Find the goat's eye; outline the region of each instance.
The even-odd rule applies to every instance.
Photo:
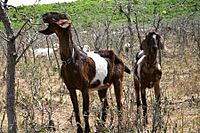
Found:
[[[65,18],[65,15],[63,14],[62,13],[61,18]]]
[[[52,18],[52,21],[55,22],[57,20],[54,18]]]

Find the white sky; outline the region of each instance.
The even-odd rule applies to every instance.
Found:
[[[18,6],[21,5],[33,5],[34,3],[39,4],[37,3],[42,4],[57,3],[58,2],[68,2],[77,1],[75,0],[8,0],[8,5]]]

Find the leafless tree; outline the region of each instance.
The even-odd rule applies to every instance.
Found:
[[[131,15],[133,11],[133,4],[131,0],[127,0],[127,5],[128,3],[127,8],[127,12],[122,6],[122,4],[115,0],[115,4],[118,6],[119,12],[126,16],[128,24],[128,28],[130,35],[130,43],[133,44],[134,40],[134,35],[132,27],[132,22]]]
[[[11,25],[11,21],[10,21],[9,17],[6,12],[7,6],[7,1],[9,0],[5,0],[3,3],[1,0],[0,5],[0,18],[3,23],[6,32],[5,37],[1,36],[7,43],[7,52],[6,57],[7,58],[6,65],[7,63],[6,70],[6,78],[7,90],[7,94],[6,101],[7,101],[6,105],[8,124],[8,133],[16,133],[17,131],[17,120],[16,113],[15,96],[15,79],[16,65],[22,56],[22,54],[24,53],[23,51],[21,55],[17,56],[16,47],[16,39],[20,34],[25,25],[29,22],[28,21],[24,24],[17,34],[15,35],[14,31]]]
[[[7,91],[7,109],[8,127],[8,133],[16,133],[17,131],[17,122],[15,104],[15,86],[14,88],[15,80],[15,69],[17,54],[16,55],[15,39],[14,32],[11,26],[11,23],[9,17],[8,18],[6,11],[5,13],[4,3],[1,2],[0,5],[0,13],[1,19],[6,30],[6,38],[4,38],[7,42],[7,71],[6,75]]]

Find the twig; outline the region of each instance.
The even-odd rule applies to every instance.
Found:
[[[136,13],[134,13],[135,15],[135,24],[136,28],[139,41],[140,45],[142,44],[141,37],[139,30],[138,22],[138,18]]]
[[[79,38],[78,33],[74,25],[72,23],[73,27],[73,28],[75,32],[77,38],[78,44],[79,47],[82,48],[81,45]]]
[[[2,131],[3,127],[2,129],[3,126],[3,123],[5,118],[6,112],[4,110],[3,116],[1,122],[0,128],[0,132],[4,132]]]
[[[26,47],[20,55],[16,60],[16,65],[22,57],[26,51],[31,45],[30,43],[27,47],[26,45]]]
[[[58,58],[55,51],[53,43],[53,40],[51,38],[51,42],[53,50],[54,56],[56,60],[57,65],[59,73],[60,74],[61,74],[60,71],[61,71],[59,63]],[[60,75],[60,77],[61,77],[61,76]]]
[[[26,25],[29,21],[30,23],[30,20],[28,18],[26,21],[18,32],[13,38],[14,39],[16,39],[20,34],[21,36],[21,33],[23,29]]]
[[[108,17],[107,19],[104,25],[105,25],[106,28],[105,29],[103,35],[103,39],[105,34],[106,34],[106,46],[108,50],[109,46],[108,48],[109,38],[109,29],[112,22],[111,20],[112,20],[114,16],[117,9],[117,7],[114,7],[116,8],[112,11],[112,15],[110,19],[110,21]]]
[[[6,41],[7,41],[7,42],[10,41],[6,38],[6,36],[4,32],[0,31],[1,34],[0,34],[0,37]],[[4,34],[2,35],[2,34]],[[4,35],[4,36],[3,36]]]
[[[20,55],[21,56],[17,56],[19,57],[16,59],[16,65],[22,57],[26,51],[32,44],[34,42],[36,35],[37,37],[37,32],[32,39],[31,38],[30,42],[22,52]]]
[[[9,40],[8,39],[4,37],[0,34],[0,37],[6,41],[9,42]]]

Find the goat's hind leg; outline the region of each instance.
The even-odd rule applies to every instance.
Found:
[[[160,97],[160,84],[159,86],[160,82],[156,82],[154,86],[154,91],[155,93],[156,103],[159,107],[161,102]]]
[[[156,82],[154,86],[155,96],[156,102],[154,108],[155,111],[153,112],[155,112],[154,117],[155,126],[156,125],[160,125],[157,127],[160,127],[162,123],[161,122],[161,110],[160,103],[161,105],[160,93],[160,89],[159,82]]]
[[[160,94],[161,96],[160,92],[161,94],[160,89],[160,82],[159,81],[155,83],[154,86],[155,97],[156,101],[155,106],[155,110],[158,115],[160,115],[160,112],[161,108],[160,107],[161,101]]]
[[[119,131],[122,127],[121,128],[122,124],[122,104],[121,100],[122,94],[122,79],[118,78],[120,79],[116,79],[113,83],[114,84],[114,88],[117,104],[118,118],[118,122],[119,126],[118,124],[118,129]]]
[[[99,90],[98,93],[100,100],[103,104],[102,110],[102,114],[99,116],[102,118],[100,118],[104,123],[106,121],[107,115],[108,104],[106,95],[107,91],[107,89],[103,89],[105,90]]]
[[[74,108],[75,115],[77,126],[77,133],[83,133],[83,130],[82,130],[80,118],[79,111],[78,103],[76,91],[75,89],[71,88],[68,87],[70,93],[70,97],[73,105],[73,110]]]
[[[87,88],[85,88],[85,90],[84,88],[82,92],[83,100],[83,113],[85,124],[85,133],[89,133],[90,131],[89,118],[88,120],[89,116],[89,93]]]

